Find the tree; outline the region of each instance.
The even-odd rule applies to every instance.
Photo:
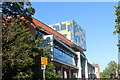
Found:
[[[32,36],[28,31],[27,33],[27,29],[21,28],[19,28],[18,24],[13,24],[9,25],[9,28],[3,28],[2,31],[3,29],[2,36],[3,34],[2,39],[3,39],[2,54],[3,54],[2,57],[3,62],[2,63],[2,67],[3,77],[2,75],[3,80],[12,79],[10,80],[19,79],[32,79],[33,74],[32,67],[34,63],[34,59],[32,58],[37,57],[35,56],[39,54],[34,52],[33,51],[33,45],[30,43],[34,42],[34,40]],[[18,29],[15,29],[16,28]]]
[[[35,52],[34,51],[34,39],[32,35],[28,32],[28,28],[24,26],[28,24],[23,20],[21,20],[21,17],[25,17],[25,19],[30,20],[28,21],[32,22],[31,18],[32,17],[30,16],[34,14],[34,10],[31,6],[30,2],[26,3],[28,7],[29,8],[24,8],[24,2],[3,2],[3,7],[2,5],[3,11],[2,9],[3,14],[3,18],[2,18],[3,23],[2,34],[2,62],[2,76],[3,80],[7,80],[7,79],[11,80],[18,79],[32,79],[34,74],[33,71],[32,67],[34,64],[34,58],[39,54]],[[28,10],[32,9],[32,11],[31,12]],[[11,17],[13,18],[8,18]],[[29,15],[29,19],[28,17]]]
[[[101,78],[115,78],[117,74],[118,66],[118,65],[115,61],[111,61],[107,64],[109,65],[104,69],[106,70],[102,70],[104,71],[100,73]]]
[[[51,60],[51,56],[49,53],[49,51],[50,47],[44,45],[42,42],[46,41],[39,35],[36,37],[35,37],[32,35],[30,33],[27,26],[32,22],[32,17],[31,17],[35,12],[34,8],[31,7],[31,3],[29,2],[26,3],[26,6],[24,2],[3,2],[3,7],[2,5],[3,11],[3,20],[2,37],[3,41],[2,42],[2,60],[3,60],[2,64],[3,80],[25,79],[32,80],[39,80],[42,75],[40,69],[40,58],[41,56],[45,56],[45,57],[49,58],[49,63],[47,67],[47,71],[51,71],[50,73],[46,72],[46,75],[51,76],[47,78],[49,79],[57,76],[60,77],[60,76],[54,73],[53,74],[54,66],[50,61]],[[29,7],[24,7],[27,6]]]
[[[32,15],[34,15],[35,11],[34,7],[33,9],[31,3],[29,2],[3,2],[2,5],[2,9],[3,17],[9,17],[9,16],[13,18],[18,18],[18,16],[23,17],[27,20],[30,20],[28,21],[32,22]]]
[[[116,8],[116,6],[114,7],[115,9],[115,14],[117,18],[115,20],[116,26],[115,24],[115,29],[114,34],[119,33],[120,33],[120,6],[119,4]]]
[[[120,5],[114,7],[115,9],[115,14],[117,18],[115,20],[116,25],[115,26],[115,31],[112,33],[116,34],[116,33],[120,34]],[[118,64],[118,78],[120,78],[120,64]],[[120,42],[117,44],[118,48],[120,44]],[[119,49],[120,49],[120,48],[119,48]]]

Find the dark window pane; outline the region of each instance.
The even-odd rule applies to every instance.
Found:
[[[66,24],[62,24],[61,26],[61,30],[65,30],[66,28]]]
[[[59,25],[54,26],[52,27],[55,28],[56,31],[59,31]]]
[[[59,31],[59,26],[57,24],[56,29],[56,31]]]
[[[68,24],[68,31],[71,31],[71,25],[72,27],[71,23],[69,26]]]

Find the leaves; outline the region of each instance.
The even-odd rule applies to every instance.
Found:
[[[104,71],[100,73],[101,78],[112,78],[110,77],[114,78],[112,77],[116,78],[116,76],[118,69],[118,65],[115,61],[111,61],[107,64],[109,65],[104,69],[106,70],[102,70]]]
[[[119,6],[115,7],[117,6],[113,7],[115,8],[115,14],[117,18],[115,20],[116,25],[115,26],[115,31],[113,32],[115,36],[116,33],[120,33],[120,4]]]
[[[25,20],[21,19],[21,17],[23,17],[27,20],[31,22],[32,22],[32,17],[30,16],[34,15],[35,11],[35,10],[32,6],[30,2],[3,2],[2,9],[3,16],[2,20],[3,22],[2,35],[2,61],[3,59],[2,66],[2,79],[5,80],[37,80],[41,79],[42,73],[41,75],[40,66],[40,57],[42,56],[47,57],[49,62],[47,66],[46,73],[47,78],[50,79],[56,78],[60,78],[60,75],[58,75],[52,71],[55,69],[55,68],[52,62],[51,61],[51,55],[49,51],[49,49],[52,47],[48,47],[48,41],[43,39],[41,35],[37,35],[34,37],[29,31],[28,26]]]
[[[27,78],[31,76],[32,76],[32,71],[30,71],[31,68],[34,63],[33,64],[34,60],[31,56],[33,56],[32,52],[33,54],[32,47],[35,45],[28,44],[34,41],[34,40],[35,39],[31,38],[28,37],[32,37],[32,35],[28,33],[25,32],[27,32],[26,29],[23,29],[17,26],[19,25],[15,24],[13,25],[9,25],[9,28],[2,28],[4,29],[3,32],[3,54],[2,52],[3,56],[1,57],[3,57],[2,61],[3,60],[2,66],[3,64],[3,79],[7,79],[5,78],[9,79],[20,78],[18,77],[21,72],[24,72],[22,73],[27,74],[25,75],[21,75],[21,77],[27,76],[26,75],[30,75],[27,77],[24,78]],[[10,77],[6,77],[7,74],[11,75]],[[16,28],[18,29],[15,29]],[[27,70],[29,71],[26,71]]]
[[[46,68],[46,79],[50,80],[59,79],[61,80],[61,76],[53,72],[54,69],[55,71],[55,67],[52,62],[49,62]]]
[[[35,11],[34,7],[33,9],[31,3],[30,2],[26,2],[26,5],[25,2],[3,2],[2,5],[2,9],[3,17],[9,17],[9,16],[17,18],[16,17],[18,16],[26,18],[25,19],[30,21],[31,23],[32,21],[32,17],[30,16],[34,15]]]

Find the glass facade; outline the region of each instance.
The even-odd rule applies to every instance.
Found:
[[[51,27],[54,28],[56,27],[57,28],[58,25],[59,27],[59,31],[56,29],[55,30],[57,31],[67,38],[67,39],[72,40],[70,41],[76,44],[76,45],[85,50],[86,50],[86,43],[85,36],[85,32],[74,20],[70,20],[70,21],[63,22],[52,25],[48,25]]]
[[[61,30],[66,30],[66,24],[61,24]]]
[[[56,25],[52,27],[57,31],[60,31],[59,25]]]
[[[71,31],[72,24],[70,22],[67,26],[68,30],[68,32]]]
[[[85,31],[75,22],[73,22],[73,26],[74,28],[73,33],[74,31],[74,37],[73,35],[74,39],[73,42],[74,42],[80,47],[86,50],[86,46],[85,37]]]
[[[55,45],[54,46],[54,58],[58,59],[66,63],[73,65],[75,65],[75,58],[74,57],[69,51],[65,50],[59,46]]]

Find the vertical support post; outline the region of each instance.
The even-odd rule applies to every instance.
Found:
[[[45,69],[43,69],[43,80],[45,80]]]
[[[41,65],[42,73],[43,77],[42,80],[45,80],[45,73],[46,65]]]
[[[80,52],[76,52],[78,55],[77,67],[80,69],[78,69],[77,78],[82,78],[82,75],[81,68],[82,70],[81,65],[81,57]]]
[[[63,68],[61,64],[61,75],[63,79]]]
[[[71,79],[71,69],[69,67],[69,79]]]
[[[88,70],[87,59],[85,61],[85,77],[87,80],[88,76]]]

